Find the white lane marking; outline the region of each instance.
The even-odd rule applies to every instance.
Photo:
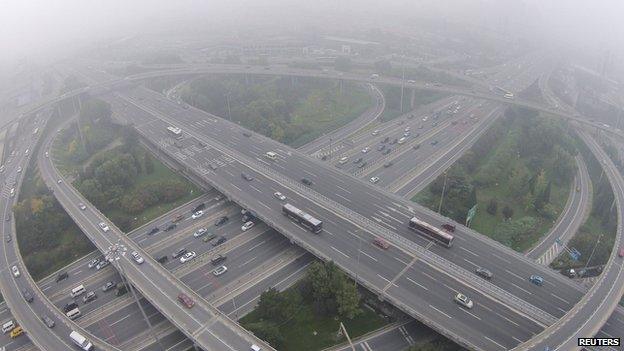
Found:
[[[518,289],[523,291],[531,295],[532,295],[532,292],[528,291],[529,290],[524,289],[513,283],[510,283]]]
[[[256,256],[254,256],[254,257],[245,262],[240,265],[239,264],[239,268],[241,268],[249,263],[253,261],[258,257]]]
[[[478,265],[469,260],[465,258],[463,258],[463,260],[472,265],[476,267],[480,267]]]
[[[398,285],[397,285],[391,281],[384,277],[379,274],[376,275],[390,284],[396,287],[398,287]]]
[[[378,260],[365,252],[360,250],[359,252],[368,257],[376,262],[378,261]]]
[[[332,249],[339,253],[348,258],[350,258],[350,256],[349,256],[336,248],[333,246],[331,246]]]
[[[352,201],[347,198],[339,194],[335,193],[334,195],[335,195],[350,203],[352,203],[350,202]]]
[[[435,310],[441,314],[445,316],[450,319],[452,319],[452,317],[451,316],[447,314],[435,307],[431,305],[429,305],[429,307]]]
[[[505,270],[506,272],[511,275],[514,276],[519,279],[524,280],[525,280],[525,278],[520,276],[517,274],[513,272],[506,269]]]
[[[481,318],[470,312],[464,308],[459,307],[461,308],[459,309],[470,315],[478,320],[481,320]]]
[[[497,342],[486,336],[483,337],[485,338],[491,342],[495,344],[501,348],[505,350],[507,349],[507,348]]]
[[[550,293],[550,295],[560,300],[561,301],[562,301],[567,304],[570,304],[570,302],[560,297],[559,296],[552,293]]]
[[[459,248],[475,256],[475,257],[479,257],[479,255],[465,248],[460,246]]]
[[[251,251],[258,247],[262,245],[267,241],[265,240],[263,240],[263,241],[255,245],[248,249],[248,251]]]
[[[408,277],[406,277],[406,279],[425,290],[429,290],[428,288]]]

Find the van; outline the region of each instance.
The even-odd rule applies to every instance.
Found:
[[[67,317],[73,320],[81,316],[81,313],[79,309],[77,308],[75,308],[66,313]]]
[[[70,294],[72,298],[74,298],[81,295],[82,294],[86,292],[85,288],[82,284],[72,289]]]
[[[406,139],[406,137],[402,137],[398,140],[398,144],[402,144],[405,143]]]
[[[275,160],[277,158],[277,154],[275,152],[269,151],[270,152],[266,152],[265,157],[271,160]]]
[[[11,320],[10,320],[6,322],[2,325],[2,332],[5,334],[10,331],[14,328],[15,328],[15,325],[13,321]]]
[[[70,337],[74,343],[75,344],[85,351],[89,351],[93,349],[93,346],[91,342],[79,333],[75,331],[70,332]]]

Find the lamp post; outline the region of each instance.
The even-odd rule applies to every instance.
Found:
[[[148,326],[150,333],[154,338],[160,349],[164,351],[165,349],[157,335],[154,331],[153,327],[142,306],[134,289],[130,283],[125,279],[125,273],[123,269],[123,265],[121,264],[120,259],[126,255],[127,249],[119,240],[117,242],[108,247],[108,249],[104,254],[105,259],[113,265],[118,271],[120,275],[121,279],[121,283],[129,290],[132,295],[142,314]]]

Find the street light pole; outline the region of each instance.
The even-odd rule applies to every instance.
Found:
[[[120,275],[122,284],[130,291],[144,318],[148,326],[150,333],[153,337],[158,345],[159,345],[160,349],[164,351],[165,349],[157,335],[154,331],[153,327],[142,306],[134,289],[130,283],[125,278],[125,273],[122,264],[118,261],[125,256],[127,249],[119,240],[118,242],[110,246],[105,253],[105,259],[107,260],[116,267]]]

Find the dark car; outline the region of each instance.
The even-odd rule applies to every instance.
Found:
[[[367,164],[367,162],[363,162],[359,164],[358,167],[359,169],[360,167],[360,169],[365,167]]]
[[[173,253],[172,256],[173,258],[177,258],[187,253],[187,249],[185,248],[180,248],[180,249]]]
[[[254,178],[251,176],[245,173],[241,173],[241,177],[246,180],[248,181],[252,181]]]
[[[215,247],[225,242],[226,242],[227,239],[225,237],[221,236],[218,237],[214,239],[210,242],[213,247]]]
[[[418,150],[419,149],[421,145],[419,144],[417,144],[413,146],[414,151],[415,150]]]
[[[46,315],[42,315],[41,318],[44,323],[48,328],[52,328],[55,326],[55,322],[51,318]]]
[[[199,211],[205,209],[206,206],[205,203],[200,203],[202,204],[198,204],[192,211],[192,213],[198,212]]]
[[[392,166],[393,164],[393,162],[392,161],[388,161],[390,162],[386,162],[383,166],[385,167],[383,168],[388,168]]]
[[[5,237],[5,241],[8,243],[12,241],[12,239],[11,235],[6,235]]]
[[[162,264],[166,263],[168,260],[168,256],[164,255],[158,258],[157,259],[158,262]]]
[[[382,144],[378,146],[377,149],[379,151],[381,151],[385,149],[385,145],[383,144]]]
[[[174,223],[176,223],[182,220],[183,218],[184,220],[184,216],[181,214],[179,214],[175,216],[172,221]]]
[[[390,137],[386,137],[380,142],[385,143],[387,143],[390,139]]]
[[[34,301],[34,297],[32,293],[28,290],[27,291],[26,289],[22,291],[23,298],[29,303],[33,302]]]
[[[157,231],[158,233],[160,229],[157,227],[155,227],[151,229],[147,234],[148,235],[152,235],[157,233]]]
[[[485,279],[489,280],[493,277],[493,273],[486,269],[482,268],[477,268],[475,272],[476,272],[476,274],[484,278]]]
[[[77,303],[73,302],[71,302],[64,305],[63,311],[66,313],[78,307]]]
[[[226,216],[223,216],[219,218],[215,221],[215,226],[220,226],[228,222],[229,220],[230,219]]]
[[[58,274],[56,278],[56,282],[60,282],[61,281],[68,278],[68,273],[66,272],[62,272]]]
[[[243,132],[243,135],[246,137],[250,137],[253,135],[249,132]]]
[[[177,227],[177,224],[173,223],[171,223],[171,224],[167,226],[164,230],[166,232],[173,230]]]
[[[363,159],[364,158],[360,157],[356,159],[352,162],[355,164],[359,163],[363,161]]]
[[[123,295],[127,293],[129,289],[127,284],[118,283],[120,284],[117,284],[117,289],[115,293],[116,296],[118,297]]]
[[[397,143],[398,142],[398,138],[394,138],[391,142],[390,140],[390,144],[393,145]]]
[[[435,140],[430,143],[430,144],[434,146],[438,144],[438,142],[439,141]]]
[[[226,256],[219,254],[217,255],[216,255],[211,259],[211,263],[212,265],[216,265],[225,260],[226,260]]]
[[[312,181],[306,178],[302,178],[301,181],[302,183],[306,185],[310,186],[314,183]]]
[[[388,155],[391,151],[393,149],[388,148],[386,149],[381,153],[384,155]]]
[[[449,232],[455,232],[456,226],[452,224],[446,223],[441,225],[441,228]]]

